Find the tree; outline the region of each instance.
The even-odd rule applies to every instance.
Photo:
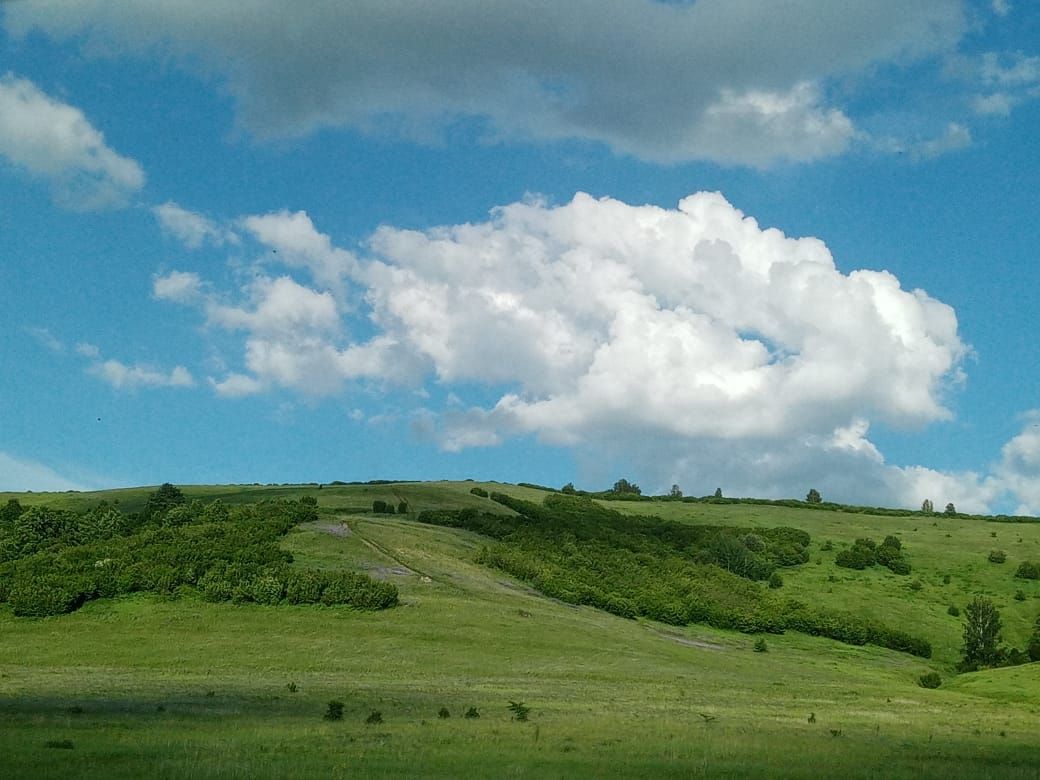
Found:
[[[924,513],[930,514],[934,512],[934,507],[933,503],[930,499],[926,499],[922,502],[921,511]]]
[[[640,495],[641,493],[641,488],[637,485],[625,479],[621,479],[613,484],[611,492],[616,493],[624,493]]]
[[[822,498],[818,490],[811,488],[808,493],[806,497],[806,502],[812,504],[818,504],[822,502]]]
[[[16,498],[11,498],[0,510],[0,526],[12,526],[24,510]]]
[[[162,513],[175,506],[186,504],[186,499],[181,490],[170,483],[163,483],[156,492],[152,493],[149,497],[146,506],[146,513],[149,515],[154,515]]]
[[[720,498],[724,497],[722,492],[721,487],[717,487],[715,492],[714,495],[715,498]]]
[[[569,482],[561,488],[561,492],[565,494],[576,494],[576,489],[572,482]]]
[[[954,504],[951,502],[946,505],[944,514],[948,515],[956,515],[956,510]]]
[[[999,613],[991,600],[977,596],[967,606],[965,610],[966,621],[963,632],[964,645],[962,667],[968,669],[995,665],[999,659],[998,644],[1001,638],[1001,621]]]
[[[673,484],[669,493],[670,497],[675,498],[682,498],[683,493],[678,484]]]

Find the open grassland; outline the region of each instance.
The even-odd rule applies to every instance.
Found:
[[[398,585],[402,606],[377,613],[340,608],[211,604],[191,597],[172,600],[146,596],[91,602],[69,616],[26,620],[0,610],[0,777],[577,777],[1037,777],[1040,769],[1034,729],[1040,705],[1040,668],[1035,664],[952,677],[962,623],[945,612],[978,592],[992,596],[1004,616],[1006,640],[1021,645],[1040,607],[1035,584],[1011,578],[1020,559],[1040,560],[1040,526],[912,517],[894,518],[742,505],[611,503],[612,508],[694,523],[798,527],[812,534],[810,563],[784,570],[784,592],[807,601],[869,614],[928,637],[936,649],[932,661],[873,647],[856,647],[793,633],[767,637],[768,653],[753,652],[756,637],[698,626],[678,628],[558,603],[474,561],[487,540],[467,531],[419,524],[411,518],[421,509],[470,507],[505,512],[505,508],[469,494],[474,485],[538,501],[539,491],[484,483],[413,483],[390,485],[184,488],[185,495],[233,502],[313,494],[324,511],[319,520],[292,531],[282,542],[300,566],[363,571]],[[887,534],[899,535],[914,572],[903,578],[884,570],[849,571],[834,566],[836,550],[864,535],[879,541]],[[76,509],[116,496],[143,504],[148,489],[100,494],[28,494],[22,502],[61,500]],[[410,516],[376,516],[363,512],[375,500],[409,503]],[[920,688],[916,679],[931,668],[941,672],[945,683],[937,691]],[[529,722],[511,720],[509,701],[522,701],[532,708]],[[332,699],[344,702],[343,721],[321,718]],[[1007,563],[991,565],[985,556],[993,547],[1007,551]],[[365,724],[373,710],[382,713],[382,723]],[[1024,602],[1011,598],[1020,587],[1029,595]],[[461,717],[476,706],[478,719]]]

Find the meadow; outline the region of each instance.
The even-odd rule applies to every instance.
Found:
[[[530,487],[463,482],[279,486],[181,486],[186,496],[231,504],[309,496],[317,499],[319,518],[295,527],[279,542],[301,568],[362,573],[397,586],[399,606],[363,612],[342,606],[212,603],[187,590],[175,597],[147,593],[90,601],[71,614],[42,618],[16,617],[8,606],[0,607],[0,775],[7,777],[578,777],[1038,777],[1040,754],[1034,736],[1040,693],[1037,663],[957,675],[963,621],[947,611],[983,593],[1000,608],[1006,643],[1022,647],[1040,610],[1040,584],[1012,577],[1020,561],[1040,559],[1040,525],[937,516],[888,517],[787,507],[667,502],[605,502],[617,511],[689,524],[799,528],[811,534],[808,563],[783,568],[783,595],[858,614],[925,636],[935,649],[930,660],[870,645],[856,646],[790,631],[764,635],[622,617],[546,597],[526,583],[477,561],[492,540],[468,530],[419,523],[420,511],[468,509],[507,515],[510,509],[469,492],[474,486],[537,502],[546,494]],[[835,555],[858,538],[898,536],[913,572],[900,577],[879,566],[858,571],[835,566]],[[3,494],[0,500],[84,510],[116,498],[124,511],[140,511],[154,487],[97,494]],[[409,505],[405,515],[372,514],[374,501]],[[933,670],[944,680],[935,690],[920,687],[919,677]],[[325,720],[330,700],[343,703],[342,720]],[[515,720],[510,701],[531,708],[527,721]],[[987,561],[991,549],[1007,551],[1004,564]]]

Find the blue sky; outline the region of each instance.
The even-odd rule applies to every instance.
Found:
[[[915,507],[925,498],[965,510],[1040,513],[1040,428],[1036,334],[1040,96],[1040,10],[1021,0],[826,3],[617,0],[566,3],[274,3],[21,0],[0,5],[0,350],[0,489],[92,488],[133,484],[475,478],[603,488],[623,475],[650,490],[798,497],[814,486],[831,499]]]

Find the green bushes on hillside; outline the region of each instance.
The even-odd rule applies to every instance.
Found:
[[[851,548],[839,551],[835,558],[836,565],[846,568],[862,570],[877,564],[883,565],[896,574],[907,575],[911,572],[911,567],[904,557],[900,541],[895,536],[887,536],[880,547],[870,538],[856,539]]]
[[[492,492],[491,498],[518,513],[510,516],[477,512],[473,509],[420,512],[419,522],[465,528],[497,541],[482,550],[478,560],[529,583],[546,595],[570,603],[595,607],[626,618],[645,617],[675,625],[700,623],[752,633],[782,633],[786,628],[857,644],[876,644],[929,658],[932,649],[926,641],[843,613],[828,612],[785,598],[758,583],[775,575],[782,585],[778,570],[807,562],[810,536],[802,530],[787,528],[760,528],[752,534],[738,527],[684,525],[651,517],[625,516],[587,498],[560,494],[548,495],[540,505]]]
[[[1020,564],[1014,576],[1017,578],[1033,580],[1040,579],[1040,564],[1026,561]]]
[[[291,603],[345,604],[362,609],[381,609],[397,603],[397,590],[390,583],[376,582],[362,575],[340,572],[312,572],[292,567],[292,556],[278,547],[278,540],[297,524],[318,518],[315,499],[269,502],[228,508],[218,502],[208,503],[176,501],[177,489],[164,485],[140,516],[125,516],[105,505],[81,515],[39,506],[20,512],[10,524],[0,527],[0,601],[8,601],[16,615],[36,617],[71,612],[89,600],[139,592],[175,595],[181,587],[196,588],[207,600],[266,604]]]

